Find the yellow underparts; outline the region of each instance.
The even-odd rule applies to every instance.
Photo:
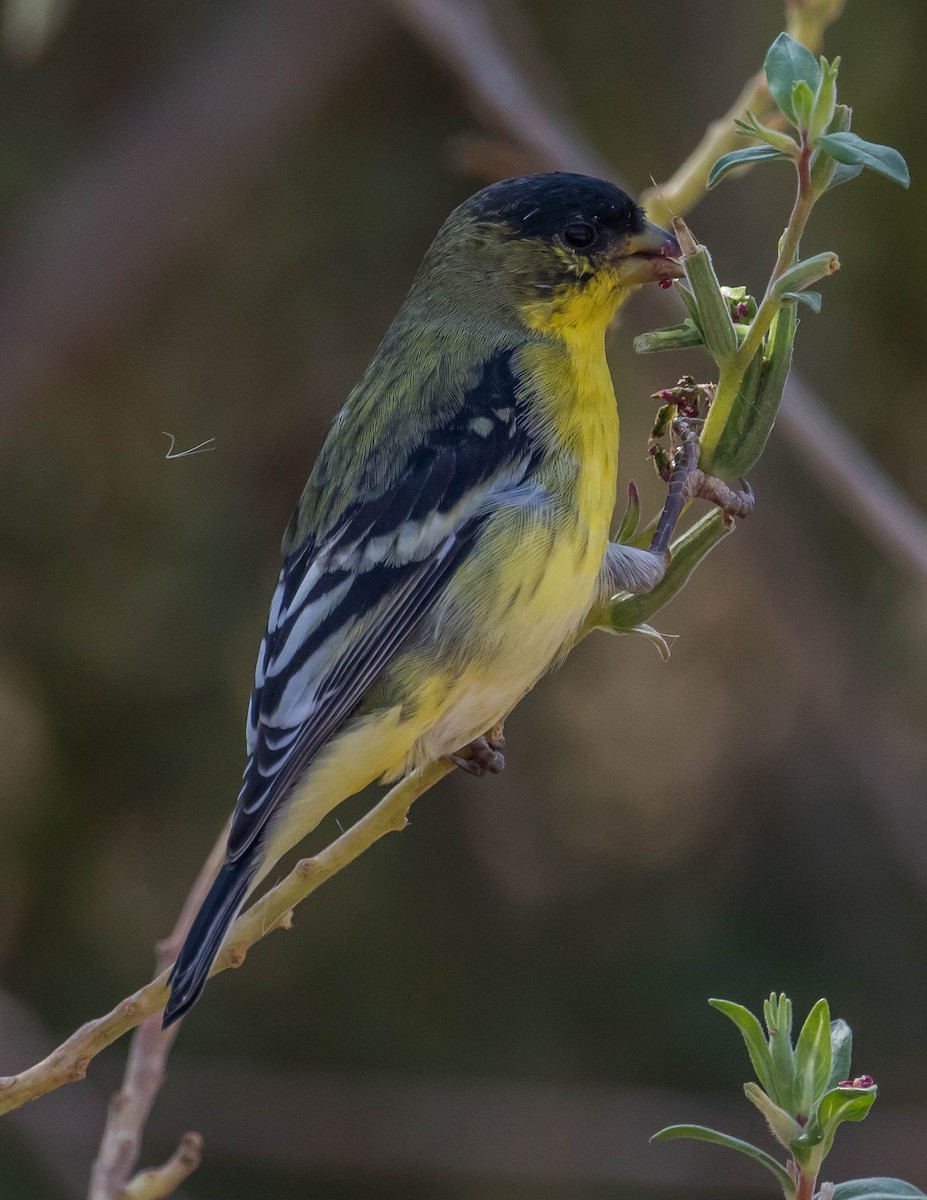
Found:
[[[530,345],[523,351],[522,360],[530,378],[538,381],[541,405],[554,431],[556,440],[576,466],[574,506],[588,527],[591,541],[604,552],[615,504],[619,426],[617,406],[604,346],[606,328],[629,293],[604,271],[581,283],[565,287],[548,299],[525,307],[522,316],[529,328],[544,336],[544,341]]]
[[[549,510],[500,507],[481,535],[478,551],[464,561],[432,618],[433,638],[397,658],[386,671],[401,702],[353,722],[331,741],[308,770],[270,832],[261,874],[340,802],[374,781],[455,751],[502,719],[571,643],[590,606],[607,543],[615,503],[618,438],[617,406],[604,351],[605,330],[624,295],[609,279],[593,279],[522,311],[523,319],[542,339],[528,343],[519,354],[518,372],[550,449],[535,478],[553,499]],[[446,619],[469,631],[453,662],[442,656],[441,621]]]

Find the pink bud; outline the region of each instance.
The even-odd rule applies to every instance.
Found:
[[[744,302],[739,302],[736,311],[736,315],[739,320],[746,318],[749,314],[749,306]]]

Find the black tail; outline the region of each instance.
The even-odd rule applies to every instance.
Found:
[[[250,855],[224,864],[199,910],[169,977],[171,994],[164,1011],[162,1027],[166,1028],[188,1011],[200,996],[225,934],[235,917],[246,895],[255,868]]]

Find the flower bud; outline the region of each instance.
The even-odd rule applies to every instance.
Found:
[[[792,104],[795,114],[797,128],[805,133],[809,129],[815,102],[815,96],[806,80],[798,80],[793,83],[792,90]]]
[[[840,61],[839,57],[830,65],[825,58],[821,58],[822,76],[815,97],[808,130],[809,140],[813,141],[828,129],[834,116],[836,103],[836,82]]]

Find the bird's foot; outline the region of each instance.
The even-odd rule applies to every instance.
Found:
[[[482,736],[474,740],[459,751],[449,756],[451,762],[461,769],[477,777],[481,777],[487,774],[500,774],[506,763],[501,752],[505,745],[502,723],[494,726]]]
[[[720,479],[706,475],[697,468],[688,484],[693,498],[703,499],[719,507],[725,515],[732,517],[747,517],[754,511],[756,504],[755,492],[745,479],[740,479],[740,489],[732,489]]]
[[[692,499],[702,499],[719,507],[728,518],[749,516],[755,509],[755,494],[746,480],[740,479],[740,488],[735,490],[716,477],[708,475],[699,468],[699,436],[703,422],[678,415],[673,421],[672,427],[676,449],[672,462],[667,500],[650,546],[652,553],[666,554],[677,522],[687,502]]]

